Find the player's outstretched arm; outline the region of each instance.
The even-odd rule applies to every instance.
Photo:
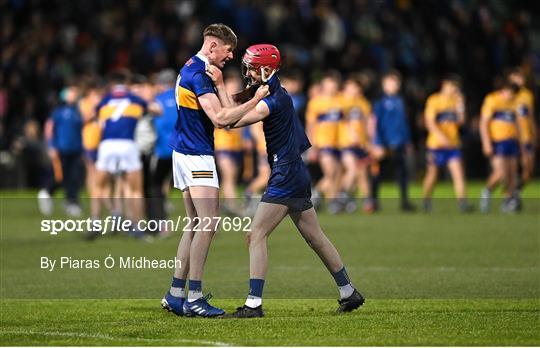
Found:
[[[256,107],[260,100],[267,96],[269,92],[269,86],[260,86],[258,89],[253,98],[242,104],[234,107],[222,107],[222,106],[216,94],[212,93],[207,93],[198,97],[199,102],[204,111],[213,123],[216,128],[223,128],[237,122],[250,111]]]
[[[258,122],[262,120],[267,117],[271,113],[266,103],[262,101],[259,101],[255,108],[249,112],[239,120],[235,123],[230,125],[231,128],[238,128],[247,126]]]

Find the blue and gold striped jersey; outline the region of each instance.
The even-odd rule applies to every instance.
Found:
[[[146,113],[147,107],[147,103],[141,98],[129,92],[125,86],[115,86],[110,93],[105,96],[95,109],[102,129],[101,136],[101,140],[114,139],[128,139],[133,140],[136,126],[139,119]]]
[[[214,155],[214,126],[212,122],[205,113],[198,101],[198,97],[207,93],[216,93],[215,87],[210,78],[206,75],[205,70],[206,58],[200,54],[198,54],[188,60],[180,71],[177,81],[175,93],[178,115],[174,131],[169,144],[177,152],[190,155]]]

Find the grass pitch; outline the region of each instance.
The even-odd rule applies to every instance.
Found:
[[[40,269],[40,257],[58,258],[64,256],[80,259],[103,259],[107,256],[144,256],[158,259],[169,258],[175,254],[179,235],[149,244],[139,242],[124,236],[107,236],[89,244],[74,232],[51,236],[39,231],[42,217],[38,214],[33,193],[3,193],[0,202],[1,233],[0,260],[0,345],[377,345],[540,345],[540,185],[536,183],[526,190],[525,210],[519,215],[501,215],[494,205],[492,214],[458,214],[453,199],[434,200],[434,214],[401,214],[396,210],[397,202],[391,198],[383,202],[383,213],[369,216],[354,214],[336,216],[320,213],[321,224],[344,258],[353,281],[367,297],[366,304],[358,311],[345,315],[335,315],[337,291],[331,277],[288,220],[284,221],[272,235],[269,244],[269,270],[265,290],[265,318],[252,320],[219,320],[179,318],[160,309],[159,301],[170,284],[171,270],[83,269],[57,269],[52,272]],[[243,232],[221,232],[216,237],[209,256],[203,287],[214,294],[213,303],[230,311],[242,304],[247,291],[248,259]],[[451,187],[444,185],[437,190],[438,197],[451,197]],[[478,197],[480,185],[472,185],[470,195]],[[391,187],[382,192],[389,198],[395,193]],[[184,214],[177,202],[176,214]],[[419,188],[412,188],[413,197]]]

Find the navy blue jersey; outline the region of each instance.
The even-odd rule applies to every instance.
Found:
[[[61,153],[77,153],[82,151],[82,126],[83,124],[81,115],[76,105],[64,105],[54,109],[51,116],[53,123],[53,132],[51,142],[52,147]]]
[[[385,95],[375,103],[373,109],[376,119],[376,134],[374,142],[376,145],[393,147],[407,144],[411,141],[411,137],[406,115],[403,101],[400,96],[389,96]]]
[[[275,74],[268,82],[270,89],[270,95],[263,99],[269,109],[270,113],[263,121],[263,128],[265,136],[269,165],[272,167],[285,164],[290,163],[300,158],[302,153],[308,149],[311,145],[307,137],[293,106],[292,99],[285,89],[281,86],[280,81]]]
[[[215,87],[209,76],[207,76],[205,70],[206,59],[203,55],[197,54],[188,60],[180,71],[176,85],[176,100],[178,117],[176,123],[174,131],[170,140],[169,145],[177,152],[190,155],[214,155],[214,126],[212,122],[205,113],[198,101],[198,97],[207,93],[216,93]]]

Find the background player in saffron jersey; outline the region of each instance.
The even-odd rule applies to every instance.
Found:
[[[372,112],[370,102],[364,97],[359,75],[351,75],[345,82],[343,88],[342,97],[344,108],[343,112],[344,118],[340,124],[339,133],[339,143],[341,151],[341,161],[343,165],[344,171],[343,177],[341,181],[341,195],[344,199],[345,210],[351,212],[356,209],[356,205],[354,197],[358,187],[364,200],[363,207],[364,211],[371,212],[373,207],[370,197],[370,191],[368,167],[369,163],[368,148],[370,142],[368,134],[368,125],[372,116]]]
[[[275,46],[264,44],[251,46],[247,49],[242,61],[245,75],[255,83],[266,83],[270,88],[270,95],[257,103],[255,108],[238,121],[231,124],[235,127],[242,127],[262,121],[267,147],[267,151],[271,172],[267,188],[253,218],[252,230],[248,235],[250,267],[249,293],[245,305],[229,316],[237,318],[263,317],[262,296],[267,269],[267,240],[269,235],[288,214],[308,244],[317,254],[335,279],[340,293],[338,312],[347,312],[355,309],[363,304],[364,298],[352,285],[339,254],[320,227],[315,210],[311,201],[311,183],[309,174],[301,156],[311,145],[294,110],[291,98],[282,86],[276,73],[280,65],[280,52]]]
[[[505,199],[501,207],[502,212],[511,212],[517,209],[517,201],[513,196],[516,186],[519,152],[520,154],[520,132],[517,117],[517,110],[516,99],[517,87],[508,81],[504,81],[502,87],[486,96],[481,109],[480,132],[484,155],[490,159],[492,171],[488,178],[486,186],[481,195],[480,209],[484,212],[489,211],[489,204],[492,191],[501,183]]]
[[[433,209],[431,199],[434,186],[437,180],[439,168],[447,167],[452,178],[456,197],[461,212],[467,212],[472,209],[466,198],[466,186],[462,155],[460,148],[459,128],[465,121],[465,107],[463,97],[459,88],[459,79],[451,76],[443,79],[440,91],[431,95],[427,100],[424,114],[427,129],[429,133],[427,140],[427,167],[423,185],[424,205],[424,210],[429,212]]]
[[[532,92],[525,86],[525,77],[523,73],[520,69],[515,69],[509,76],[510,81],[519,87],[516,97],[517,112],[519,125],[521,130],[520,139],[522,151],[520,160],[521,168],[521,176],[518,181],[517,188],[515,195],[516,199],[519,200],[520,194],[526,184],[530,181],[534,174],[535,152],[538,145],[537,140],[537,128],[534,115],[534,98]]]
[[[337,71],[328,71],[320,82],[320,93],[308,101],[306,112],[306,131],[315,148],[309,151],[316,154],[322,171],[322,177],[315,188],[323,193],[328,205],[329,212],[337,214],[340,210],[340,206],[337,200],[341,172],[339,142],[339,125],[343,117],[342,103],[339,92],[341,77]]]

